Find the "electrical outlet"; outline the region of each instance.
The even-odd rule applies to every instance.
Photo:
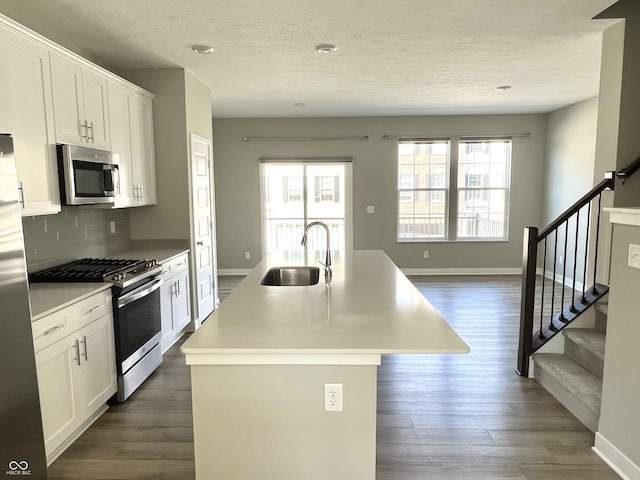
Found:
[[[251,256],[250,252],[248,251],[246,252],[245,253],[245,259],[249,260]]]
[[[561,254],[559,257],[559,265],[563,265],[564,258]]]
[[[375,213],[375,207],[373,206],[368,206],[367,205],[366,210],[368,214],[372,214]]]
[[[629,244],[628,266],[632,268],[640,269],[640,245],[633,244]]]
[[[423,258],[428,259],[429,257],[429,251],[424,251],[423,254]]]
[[[116,229],[115,221],[110,221],[110,233],[115,233]]]
[[[324,384],[324,412],[339,412],[343,411],[343,384]]]

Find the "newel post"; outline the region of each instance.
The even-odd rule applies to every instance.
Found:
[[[523,242],[523,264],[521,301],[519,342],[516,372],[522,376],[528,376],[529,364],[529,358],[532,351],[533,322],[536,280],[537,258],[538,232],[538,227],[525,227]]]

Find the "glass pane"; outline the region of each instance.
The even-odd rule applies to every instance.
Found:
[[[458,197],[457,238],[506,238],[506,190],[470,190],[460,189]]]
[[[298,163],[294,164],[264,164],[265,188],[265,231],[266,251],[301,251],[305,248],[300,245],[305,224],[314,221],[322,221],[330,228],[331,248],[344,250],[346,239],[345,225],[346,199],[345,185],[346,169],[345,164],[321,164]],[[311,250],[324,250],[326,246],[325,231],[321,228],[313,228],[308,235],[307,248]]]
[[[446,238],[447,176],[449,149],[449,142],[407,142],[398,144],[398,239]]]
[[[459,147],[458,174],[458,187],[493,187],[502,188],[507,187],[511,145],[511,141],[475,141],[473,142],[460,142]]]
[[[318,165],[306,164],[306,182],[308,195],[307,212],[307,222],[321,221],[329,226],[330,234],[331,248],[335,250],[345,250],[345,213],[346,209],[345,196],[345,174],[346,170],[344,164],[322,164]],[[321,227],[315,227],[309,231],[307,245],[309,250],[324,250],[326,245],[325,232]]]
[[[303,177],[304,173],[302,165],[288,164],[284,165],[268,164],[264,166],[266,195],[265,216],[265,236],[267,244],[267,251],[282,250],[302,250],[300,243],[304,227]]]

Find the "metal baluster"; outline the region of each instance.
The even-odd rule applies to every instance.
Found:
[[[573,271],[572,294],[572,301],[570,309],[572,313],[577,313],[577,310],[575,306],[575,295],[576,285],[577,263],[578,247],[580,219],[580,210],[578,210],[576,214],[576,225],[575,229],[576,231],[574,245],[574,254]]]
[[[542,332],[544,311],[545,297],[546,271],[547,253],[547,236],[544,240],[543,257],[542,284],[541,289],[541,304],[540,308],[539,337],[542,338],[543,336]]]
[[[582,302],[582,303],[586,303],[585,293],[586,291],[587,277],[588,255],[589,248],[590,226],[591,206],[591,202],[588,203],[586,232],[585,241],[584,269],[583,274]]]
[[[552,281],[552,294],[550,316],[550,327],[553,328],[553,319],[555,304],[555,295],[556,287],[555,283],[557,263],[557,257],[558,235],[558,229],[554,233],[554,257]]]
[[[594,295],[598,293],[596,285],[597,268],[598,256],[599,238],[600,224],[601,211],[602,197],[602,192],[598,196],[598,206],[597,217],[595,245],[594,262],[593,285],[592,292]]]
[[[561,310],[559,318],[562,321],[566,321],[564,314],[565,297],[566,283],[566,274],[567,256],[568,238],[569,218],[565,223],[565,234],[564,238],[563,263],[562,284],[561,305]]]

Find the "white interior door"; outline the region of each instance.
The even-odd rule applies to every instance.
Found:
[[[195,268],[194,285],[196,304],[196,309],[194,313],[198,326],[213,312],[218,302],[215,234],[212,153],[211,143],[208,139],[191,134],[192,202],[193,217],[192,228],[192,249],[193,257],[192,264]]]

